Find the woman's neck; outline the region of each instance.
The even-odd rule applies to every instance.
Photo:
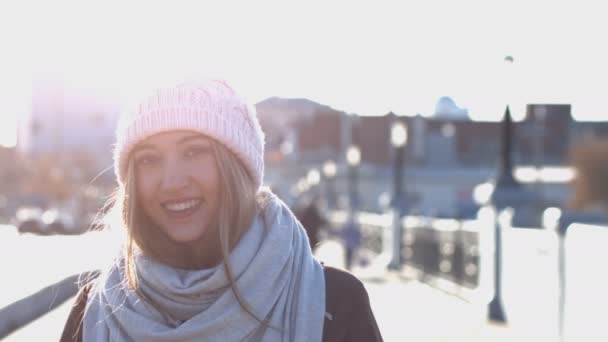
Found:
[[[190,270],[211,268],[219,264],[222,259],[219,237],[217,233],[217,229],[211,229],[208,234],[205,234],[198,240],[186,243],[179,243],[170,239],[159,231],[153,235],[148,243],[150,250],[146,253],[161,262],[176,268]]]

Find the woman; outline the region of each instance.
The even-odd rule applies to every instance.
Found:
[[[363,284],[349,273],[321,265],[313,256],[304,229],[283,202],[269,191],[262,189],[264,137],[253,107],[246,104],[226,82],[212,80],[199,83],[189,83],[158,90],[121,118],[118,128],[114,157],[119,189],[112,211],[120,217],[119,228],[126,232],[124,248],[110,268],[81,289],[64,329],[62,341],[382,341]]]

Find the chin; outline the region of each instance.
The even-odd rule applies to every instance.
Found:
[[[173,225],[166,225],[163,229],[168,238],[177,243],[189,243],[194,242],[199,240],[204,236],[205,228],[200,226],[172,224]]]
[[[177,243],[190,243],[198,241],[200,241],[203,236],[202,232],[180,232],[170,231],[172,232],[167,232],[168,237],[172,240]]]

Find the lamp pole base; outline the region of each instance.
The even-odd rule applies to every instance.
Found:
[[[489,321],[497,323],[506,323],[506,316],[501,302],[499,298],[495,296],[489,304],[488,311],[488,317]]]
[[[397,262],[391,262],[387,265],[387,269],[393,271],[397,271],[401,270],[401,264]]]

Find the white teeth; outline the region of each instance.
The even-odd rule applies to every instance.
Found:
[[[190,209],[200,203],[200,200],[191,200],[183,202],[170,204],[163,205],[169,210],[174,211],[181,211],[185,210]]]

